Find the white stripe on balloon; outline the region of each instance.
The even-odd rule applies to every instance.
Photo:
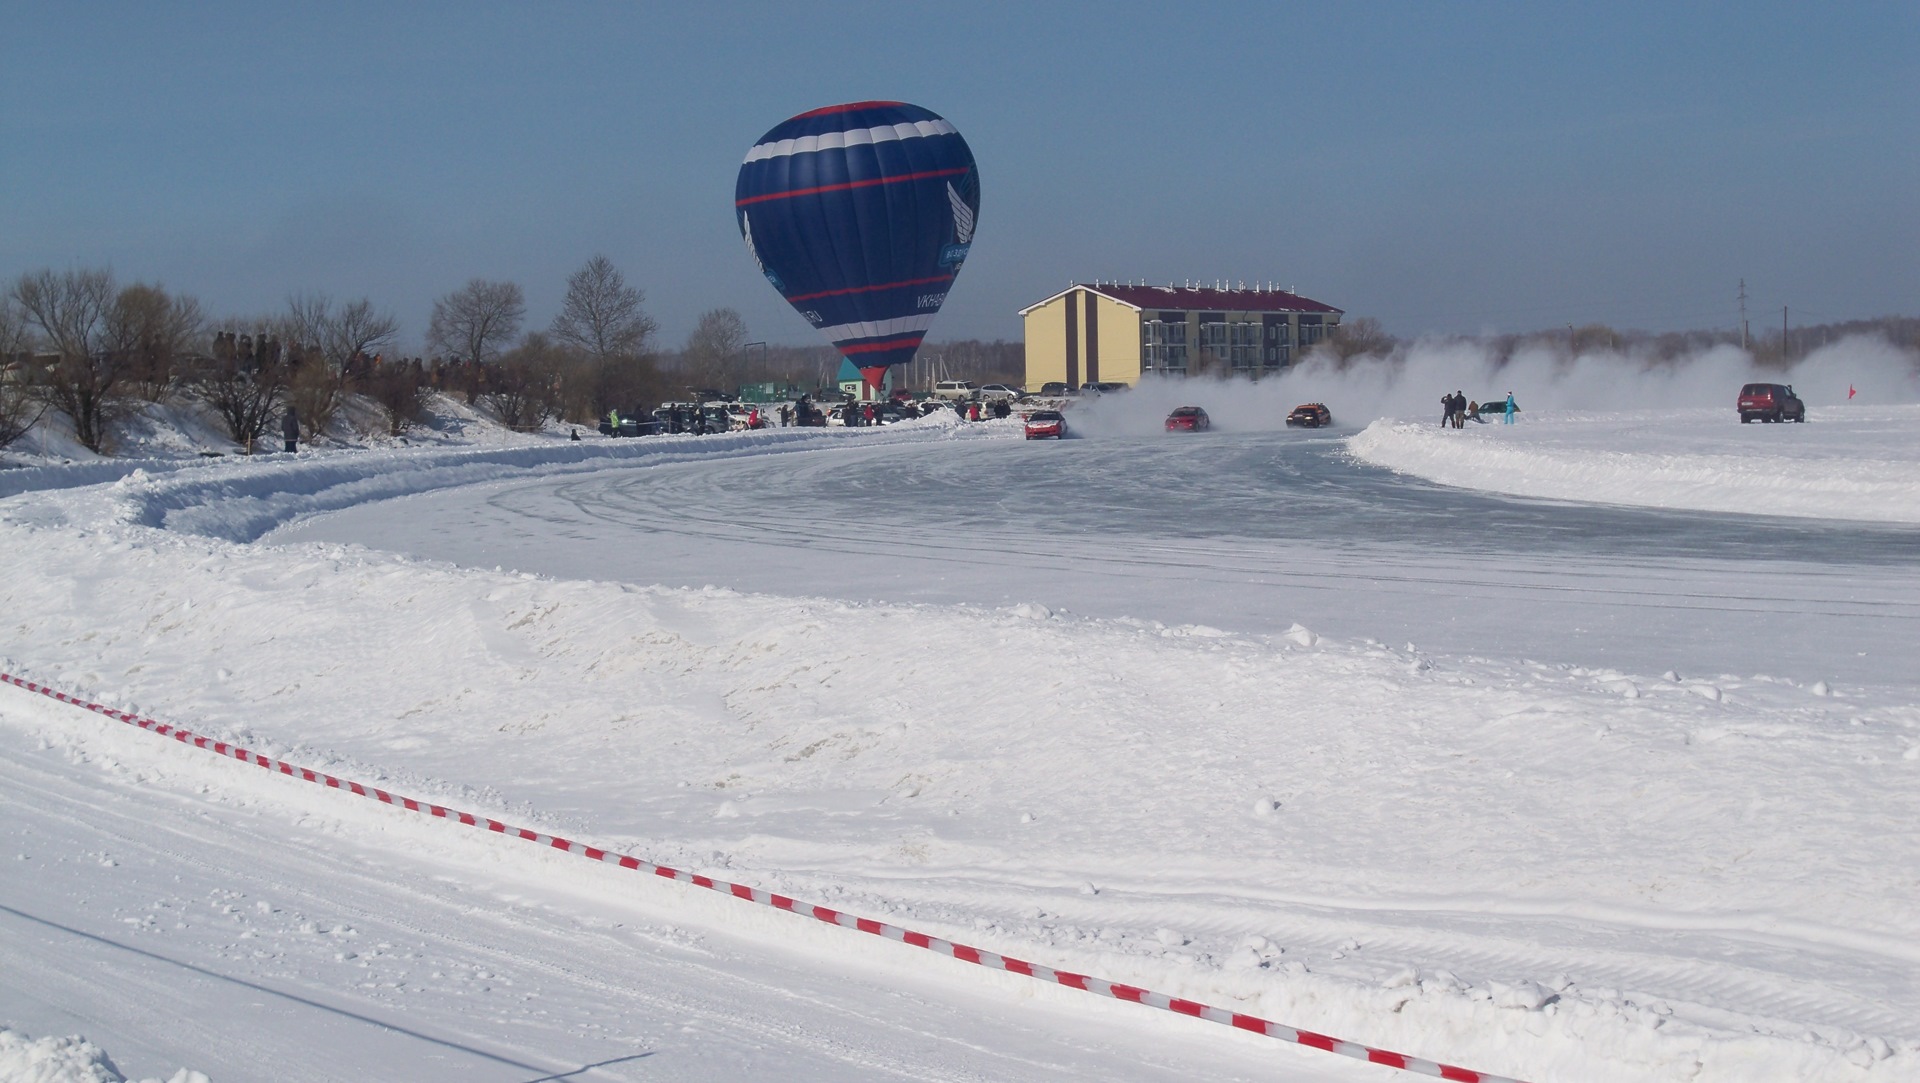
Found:
[[[887,125],[785,139],[753,146],[743,164],[795,154],[938,135],[957,134],[957,130],[943,118],[916,122]]]

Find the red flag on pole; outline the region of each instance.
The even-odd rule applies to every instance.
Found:
[[[1854,387],[1850,383],[1848,398],[1850,400],[1855,397],[1856,391]]]

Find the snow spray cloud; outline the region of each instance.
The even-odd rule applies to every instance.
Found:
[[[1920,358],[1876,336],[1852,336],[1818,349],[1787,370],[1760,367],[1746,350],[1724,344],[1675,359],[1659,360],[1627,352],[1599,351],[1571,357],[1548,346],[1523,346],[1504,360],[1484,341],[1473,339],[1418,340],[1383,357],[1357,357],[1344,366],[1312,358],[1281,376],[1264,380],[1146,377],[1134,390],[1074,404],[1073,427],[1092,436],[1158,430],[1172,408],[1192,404],[1206,409],[1216,428],[1228,431],[1279,430],[1293,406],[1308,402],[1325,402],[1339,427],[1361,427],[1380,417],[1440,420],[1440,397],[1458,390],[1474,401],[1502,403],[1510,391],[1524,410],[1624,410],[1732,406],[1742,384],[1749,382],[1789,382],[1810,406],[1845,405],[1853,388],[1857,405],[1920,402]]]

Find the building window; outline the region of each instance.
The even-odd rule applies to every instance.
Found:
[[[1188,365],[1187,325],[1180,313],[1161,313],[1162,319],[1143,321],[1142,370],[1184,375]]]
[[[1262,367],[1261,354],[1261,325],[1250,321],[1227,323],[1227,345],[1225,355],[1234,372],[1248,374],[1257,378]]]
[[[1327,328],[1322,322],[1321,316],[1299,316],[1299,345],[1304,348],[1311,346],[1324,340]]]
[[[1225,359],[1228,355],[1228,324],[1223,321],[1217,322],[1202,322],[1199,327],[1199,349],[1217,359]]]
[[[1292,344],[1290,327],[1287,318],[1283,315],[1266,317],[1264,359],[1267,370],[1272,373],[1286,368],[1290,365]]]

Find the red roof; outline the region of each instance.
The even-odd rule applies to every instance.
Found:
[[[1080,283],[1074,288],[1083,288],[1143,309],[1193,310],[1259,312],[1338,313],[1344,311],[1290,292],[1273,289],[1219,289],[1207,287],[1167,287]]]

